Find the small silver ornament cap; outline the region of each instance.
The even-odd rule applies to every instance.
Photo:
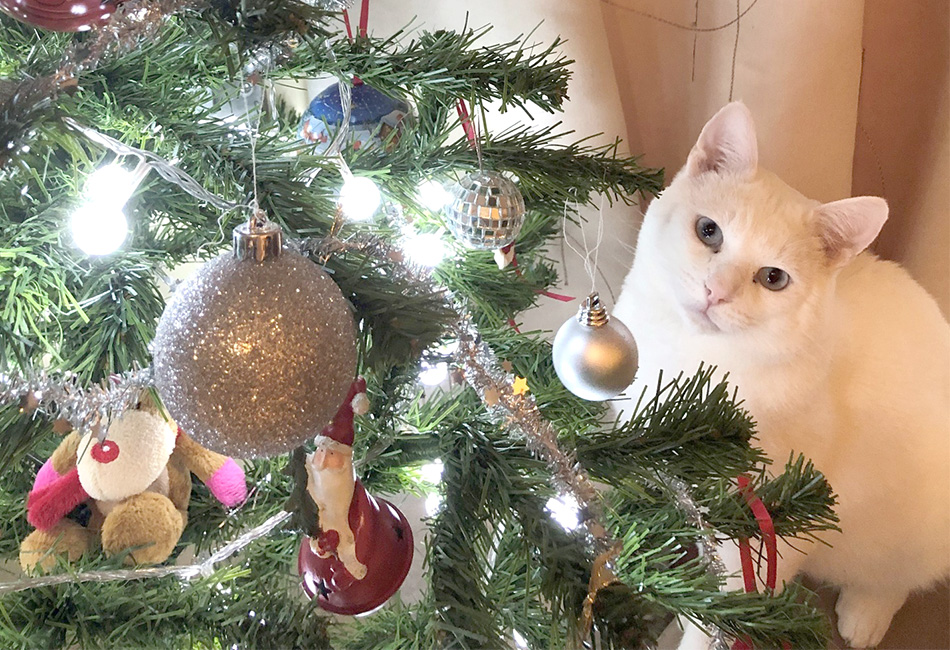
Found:
[[[232,237],[234,257],[241,260],[249,259],[259,263],[267,259],[276,259],[281,254],[282,246],[282,230],[276,223],[268,220],[261,213],[256,215],[250,220],[237,226],[233,231]]]
[[[590,294],[581,304],[578,311],[577,319],[580,324],[590,327],[600,327],[606,324],[609,320],[609,315],[600,300],[599,294],[595,291]]]

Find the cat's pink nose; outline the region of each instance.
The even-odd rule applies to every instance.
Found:
[[[732,291],[721,283],[711,278],[705,282],[707,306],[711,306],[730,301],[732,297]]]

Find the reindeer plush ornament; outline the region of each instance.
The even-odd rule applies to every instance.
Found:
[[[92,432],[82,435],[75,431],[67,435],[38,473],[27,501],[27,519],[36,529],[20,543],[20,565],[30,573],[38,566],[45,570],[53,568],[59,555],[75,562],[92,547],[97,537],[101,537],[102,550],[109,556],[127,551],[126,564],[158,564],[168,559],[179,540],[187,521],[187,512],[191,491],[191,472],[196,475],[222,504],[232,508],[245,500],[247,491],[243,470],[231,459],[203,448],[173,424],[147,397],[136,409],[125,412],[109,425],[105,439],[100,441]],[[89,504],[91,513],[86,525],[67,517],[75,508],[84,503]]]

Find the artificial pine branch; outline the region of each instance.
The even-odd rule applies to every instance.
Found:
[[[642,396],[640,404],[629,420],[597,432],[578,442],[578,455],[583,463],[595,463],[598,478],[613,483],[633,473],[649,480],[659,469],[692,484],[710,475],[732,479],[738,474],[749,470],[764,459],[762,452],[749,446],[755,428],[746,412],[730,398],[731,387],[725,382],[713,383],[714,368],[700,368],[693,377],[680,377],[665,383],[660,379],[656,393]]]
[[[557,53],[559,38],[546,47],[534,47],[519,39],[491,46],[480,46],[479,42],[492,28],[487,27],[475,30],[467,28],[460,32],[444,30],[426,32],[402,46],[403,32],[398,32],[388,39],[359,38],[351,42],[340,39],[333,44],[337,62],[335,69],[344,74],[354,72],[367,82],[385,91],[414,88],[416,93],[433,93],[452,100],[463,98],[481,102],[499,99],[503,111],[508,105],[526,109],[528,103],[550,112],[561,108],[567,97],[567,89],[572,61]]]

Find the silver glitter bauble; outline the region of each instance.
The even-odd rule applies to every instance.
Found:
[[[280,232],[272,223],[245,225],[235,230],[235,250],[207,263],[177,289],[160,319],[152,347],[155,385],[169,413],[186,432],[212,450],[240,458],[267,456],[288,452],[315,435],[330,422],[344,398],[356,372],[356,348],[354,324],[348,303],[337,286],[317,264],[290,250],[281,249]]]
[[[597,294],[593,293],[582,303],[577,317],[570,319],[563,324],[555,336],[552,351],[555,371],[565,387],[578,397],[593,401],[602,401],[618,395],[632,383],[638,367],[638,354],[635,341],[627,326],[615,319],[610,319]]]
[[[470,248],[484,250],[496,250],[514,242],[524,224],[525,214],[524,200],[516,185],[502,175],[494,172],[477,172],[466,175],[454,188],[452,201],[446,206],[445,213],[447,225],[457,239]]]

